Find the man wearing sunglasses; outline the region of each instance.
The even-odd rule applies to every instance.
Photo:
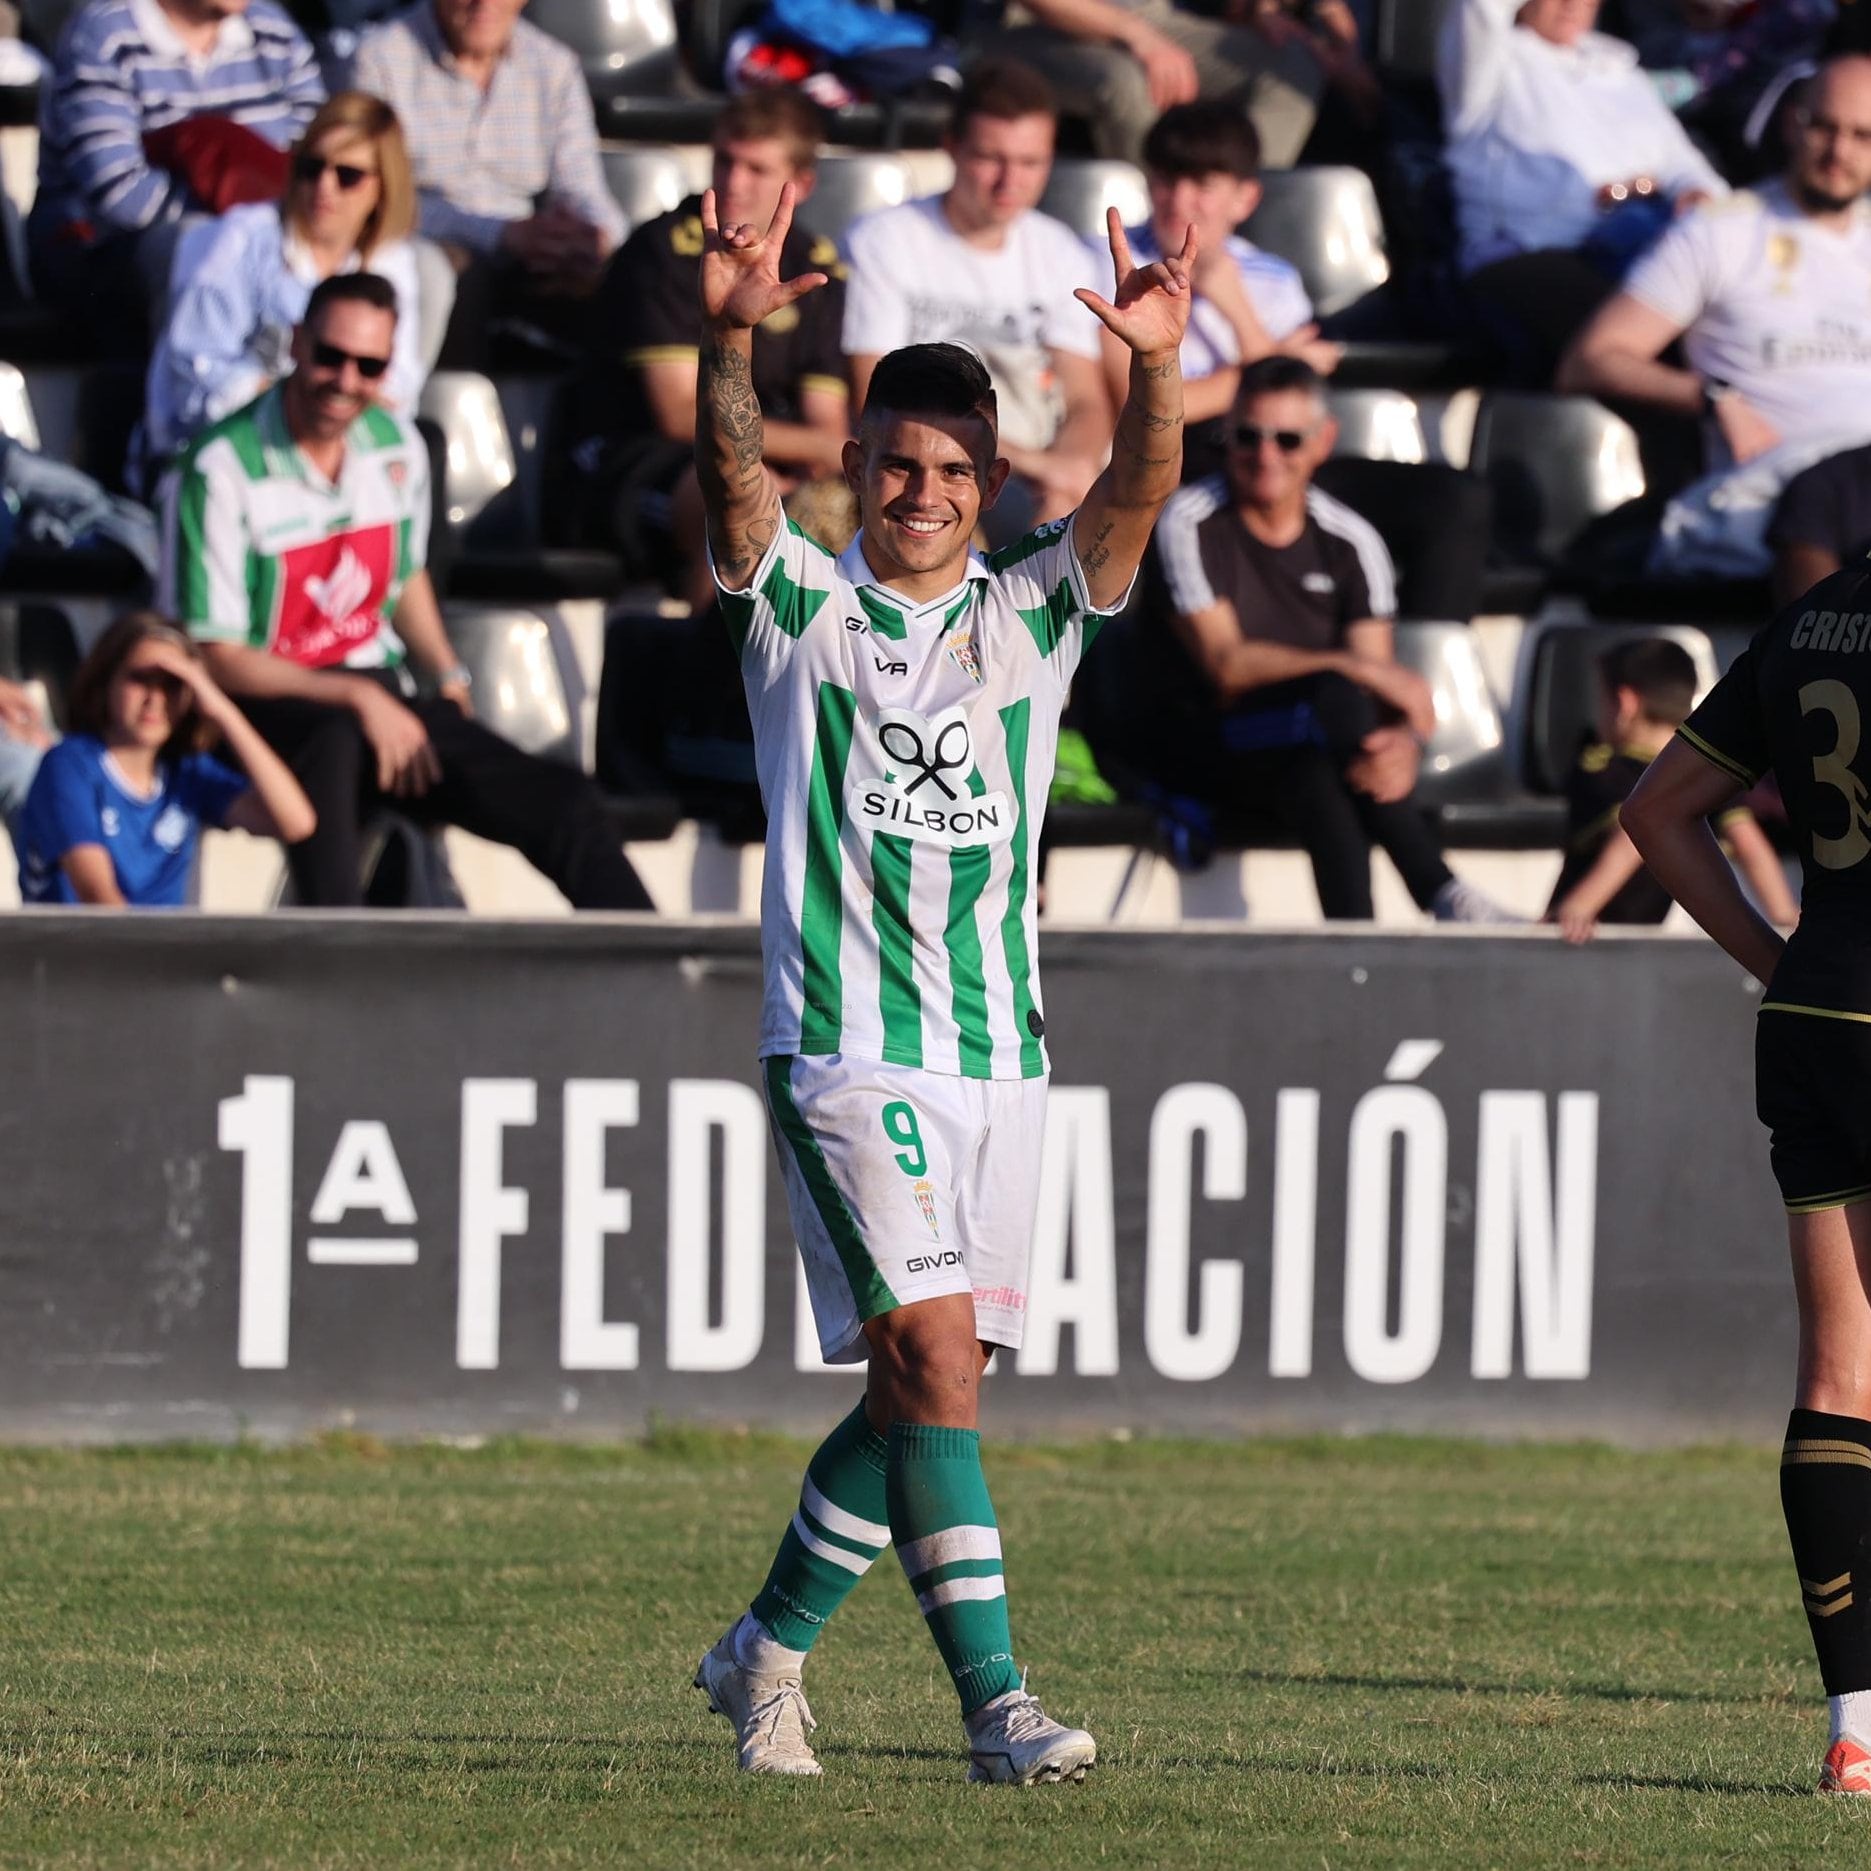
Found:
[[[1182,489],[1165,507],[1157,533],[1158,568],[1184,658],[1157,659],[1166,694],[1131,711],[1148,745],[1126,750],[1157,782],[1227,815],[1273,815],[1283,820],[1308,851],[1323,913],[1329,919],[1371,920],[1370,848],[1385,849],[1418,906],[1442,921],[1513,921],[1473,887],[1454,877],[1412,796],[1422,745],[1436,725],[1428,684],[1394,660],[1395,577],[1388,553],[1374,526],[1311,484],[1337,437],[1317,373],[1301,359],[1274,355],[1245,367],[1229,430],[1226,470]]]
[[[451,645],[425,561],[430,509],[428,450],[412,427],[376,403],[392,351],[397,315],[393,288],[377,275],[337,274],[315,287],[292,343],[293,371],[254,401],[204,431],[164,487],[163,606],[201,642],[211,673],[294,770],[317,808],[317,831],[288,850],[299,901],[310,906],[351,906],[361,901],[361,824],[370,807],[387,802],[420,824],[452,824],[519,850],[579,908],[650,909],[594,785],[576,770],[525,754],[472,719],[470,678]],[[438,692],[419,697],[411,672],[430,677]]]

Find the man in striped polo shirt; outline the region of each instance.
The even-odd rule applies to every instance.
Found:
[[[336,274],[314,289],[292,344],[294,371],[259,398],[202,432],[164,488],[163,606],[201,642],[211,672],[298,776],[317,809],[317,830],[287,851],[302,904],[354,906],[361,897],[361,821],[371,805],[386,803],[421,824],[453,824],[519,850],[580,909],[652,908],[593,783],[576,769],[526,754],[471,718],[471,678],[452,648],[425,562],[430,501],[427,447],[412,427],[374,402],[391,354],[396,315],[394,289],[378,275]],[[418,696],[407,663],[435,679],[437,694]]]
[[[771,1116],[825,1358],[869,1362],[866,1398],[817,1450],[763,1591],[700,1663],[695,1682],[735,1725],[744,1770],[816,1775],[800,1667],[822,1625],[885,1545],[893,1543],[960,1696],[974,1779],[1014,1784],[1081,1778],[1096,1758],[1092,1737],[1047,1718],[1013,1659],[998,1534],[979,1459],[978,1383],[988,1356],[1021,1340],[1047,1085],[1033,867],[1066,690],[1082,652],[1129,590],[1153,523],[1179,476],[1183,414],[1178,350],[1187,324],[1196,236],[1174,258],[1136,269],[1115,210],[1109,218],[1115,298],[1077,294],[1133,354],[1111,462],[1075,513],[984,559],[971,550],[978,518],[1006,483],[992,385],[978,357],[952,344],[910,345],[879,360],[845,465],[863,530],[837,559],[788,522],[762,459],[762,418],[750,377],[753,328],[827,280],[779,277],[795,196],[788,184],[770,226],[717,228],[714,194],[706,194],[696,458],[722,608],[741,657],[769,826],[762,918],[767,985],[760,1046]]]
[[[152,163],[145,140],[193,120],[213,118],[244,128],[283,152],[324,99],[324,87],[310,43],[277,0],[90,0],[67,25],[41,102],[38,188],[29,225],[36,288],[86,319],[115,350],[138,343],[143,307],[162,305],[175,241],[186,218],[211,212],[181,175]]]

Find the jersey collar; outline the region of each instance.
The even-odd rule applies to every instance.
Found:
[[[974,582],[992,582],[993,574],[979,552],[971,549],[961,581],[942,594],[920,603],[880,583],[862,552],[862,531],[858,533],[836,561],[837,575],[854,589],[861,607],[874,624],[881,618],[900,623],[940,614],[946,625],[953,622],[960,609],[957,600],[965,596]]]

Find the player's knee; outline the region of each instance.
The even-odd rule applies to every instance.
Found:
[[[872,1419],[884,1426],[899,1421],[972,1426],[975,1420],[981,1359],[974,1327],[972,1301],[967,1295],[902,1307],[868,1322],[864,1329],[870,1351],[869,1396]]]

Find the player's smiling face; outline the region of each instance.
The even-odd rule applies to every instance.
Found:
[[[846,478],[858,500],[868,562],[881,579],[915,599],[939,595],[961,578],[980,514],[994,503],[1006,479],[1009,463],[993,457],[995,434],[981,417],[921,417],[882,412],[866,419],[860,439],[845,445]]]

